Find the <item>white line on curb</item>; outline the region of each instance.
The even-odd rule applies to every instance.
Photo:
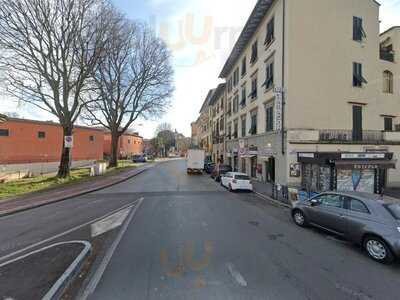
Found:
[[[129,207],[133,207],[136,203],[142,199],[141,197],[140,199],[128,204],[121,207],[107,214],[97,218],[91,220],[80,225],[74,227],[68,230],[56,235],[36,243],[30,245],[26,247],[16,251],[4,256],[0,257],[0,262],[31,249],[61,237],[80,229],[100,220],[101,220],[120,211]]]
[[[144,199],[143,197],[138,200],[138,203],[132,211],[129,216],[126,220],[118,235],[114,241],[110,248],[104,257],[101,263],[91,279],[90,280],[83,294],[79,299],[85,300],[94,292],[104,273],[115,251],[119,244],[129,225],[143,201]]]

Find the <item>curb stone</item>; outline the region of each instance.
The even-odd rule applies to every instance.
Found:
[[[18,208],[2,211],[0,211],[0,218],[6,216],[21,212],[40,207],[60,202],[73,198],[88,194],[94,192],[113,186],[126,181],[136,176],[141,174],[149,169],[150,167],[140,170],[138,170],[138,172],[127,177],[118,179],[114,182],[103,185],[102,186],[80,192],[62,197],[55,200],[51,200],[47,202],[30,205],[24,207],[22,206]],[[159,163],[155,163],[153,166],[157,164]],[[12,200],[10,201],[14,201],[16,200]]]
[[[50,245],[28,253],[21,256],[0,264],[0,267],[16,262],[30,256],[31,255],[36,254],[61,245],[72,244],[82,244],[84,247],[80,253],[64,272],[57,280],[55,283],[42,299],[43,300],[56,300],[60,299],[63,293],[68,286],[79,272],[85,260],[91,252],[92,248],[91,244],[86,241],[69,241],[67,242],[61,242]]]
[[[254,191],[254,193],[258,196],[263,199],[271,202],[280,206],[291,209],[292,207],[291,205],[284,203],[280,201],[275,200],[272,198],[268,196],[258,192]]]

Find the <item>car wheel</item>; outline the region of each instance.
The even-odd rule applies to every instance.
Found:
[[[364,248],[367,252],[369,256],[369,257],[378,262],[387,264],[393,262],[394,258],[392,252],[385,242],[380,238],[375,236],[369,236],[364,239]]]
[[[301,227],[306,227],[308,223],[306,217],[302,211],[297,209],[293,211],[292,216],[295,223],[297,225]]]

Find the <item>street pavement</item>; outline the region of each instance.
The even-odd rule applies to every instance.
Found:
[[[357,247],[318,230],[299,228],[292,223],[288,209],[271,205],[254,194],[244,193],[230,193],[211,180],[208,176],[187,176],[185,169],[185,162],[181,160],[159,165],[130,180],[90,195],[91,199],[100,199],[99,206],[106,205],[119,199],[145,198],[122,238],[90,299],[399,299],[400,283],[400,264],[390,266],[381,265],[371,260]],[[89,198],[79,198],[81,205],[85,205]]]

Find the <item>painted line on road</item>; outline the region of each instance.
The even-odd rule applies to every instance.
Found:
[[[226,265],[230,274],[233,278],[240,286],[245,287],[247,286],[247,283],[243,276],[240,273],[236,268],[233,263],[228,262]]]
[[[99,221],[127,208],[132,208],[139,201],[143,200],[143,198],[138,198],[140,199],[136,200],[132,203],[127,204],[107,214],[97,218],[91,220],[80,225],[74,227],[68,230],[54,236],[48,238],[36,243],[30,245],[26,247],[13,252],[4,256],[0,257],[0,262],[31,249],[41,245],[45,243],[49,242],[66,235],[87,226],[91,225],[91,224]]]
[[[124,221],[127,217],[129,214],[131,210],[131,208],[127,208],[97,222],[91,224],[91,236],[92,238],[103,234],[122,225]]]
[[[79,299],[85,300],[94,292],[104,273],[114,253],[128,228],[128,227],[143,201],[144,199],[143,197],[138,200],[138,203],[132,211],[129,216],[126,220],[118,235],[114,241],[110,248],[104,257],[98,268],[89,282],[83,294]]]

